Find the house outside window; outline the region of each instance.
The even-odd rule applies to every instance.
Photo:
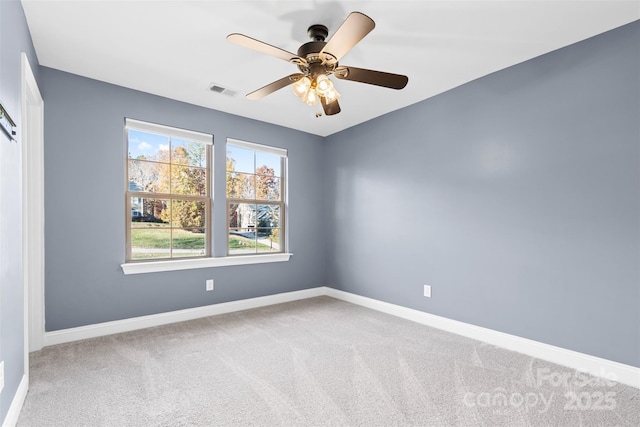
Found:
[[[211,255],[211,149],[213,137],[207,134],[127,119],[125,124],[127,149],[126,226],[126,261],[203,257]]]
[[[279,148],[237,140],[227,139],[226,183],[228,238],[227,251],[228,255],[241,255],[285,252],[285,200],[287,151]]]

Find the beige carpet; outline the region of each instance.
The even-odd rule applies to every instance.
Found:
[[[324,426],[474,425],[495,426],[542,425],[574,426],[638,425],[640,418],[640,390],[588,377],[565,368],[331,298],[321,297],[284,304],[51,347],[31,355],[31,387],[19,420],[18,426]]]

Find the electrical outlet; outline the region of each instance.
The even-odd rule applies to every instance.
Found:
[[[430,298],[431,296],[431,286],[429,285],[424,285],[424,296]]]
[[[214,289],[214,279],[210,279],[206,280],[206,291],[213,291]]]
[[[1,393],[4,387],[4,361],[0,362],[0,393]]]

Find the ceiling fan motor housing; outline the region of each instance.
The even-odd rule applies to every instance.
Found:
[[[318,53],[323,49],[327,42],[321,41],[311,41],[301,45],[297,52],[297,55],[308,60],[308,56],[315,54],[315,56],[318,56]]]
[[[320,53],[327,43],[325,40],[328,35],[328,30],[326,26],[317,24],[309,27],[307,32],[312,41],[303,44],[297,51],[297,55],[306,60],[306,64],[298,64],[298,68],[307,75],[315,76],[319,74],[329,74],[333,72],[337,66],[337,62],[331,54],[326,52],[320,55]]]

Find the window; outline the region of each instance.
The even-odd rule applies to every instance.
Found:
[[[221,217],[213,218],[213,137],[207,134],[129,119],[125,119],[126,163],[125,210],[126,250],[125,263],[121,265],[124,274],[131,274],[224,266],[268,263],[288,261],[292,254],[286,252],[285,228],[287,151],[283,149],[230,139],[227,142],[226,170],[221,168],[216,172],[221,180],[225,174],[227,205],[220,208]],[[223,225],[226,220],[227,241],[213,242],[212,224]]]
[[[211,253],[211,197],[210,180],[212,135],[126,119],[127,166],[126,209],[126,261],[199,257],[208,257]]]
[[[226,171],[226,182],[228,238],[227,251],[228,255],[240,255],[284,252],[285,182],[287,152],[283,149],[241,141],[228,139],[227,144]]]

